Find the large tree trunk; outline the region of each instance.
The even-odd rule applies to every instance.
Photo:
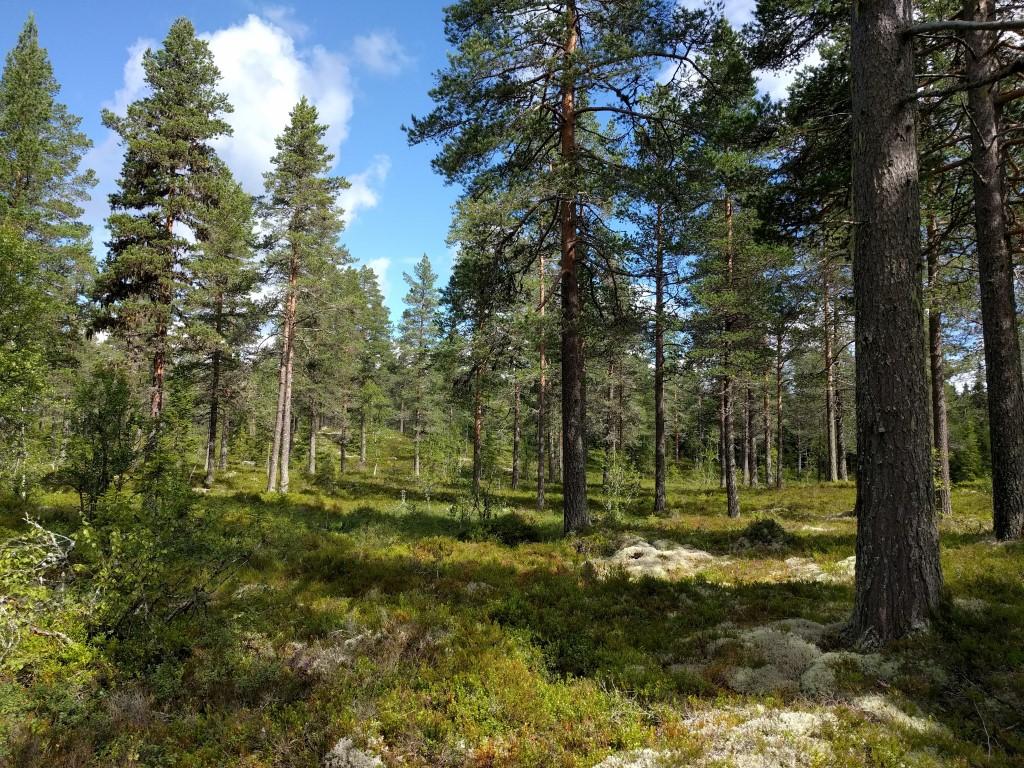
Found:
[[[521,428],[521,404],[520,383],[517,379],[513,384],[513,432],[511,486],[512,490],[517,490],[519,485],[520,477]]]
[[[561,327],[563,482],[563,507],[564,529],[566,533],[581,531],[590,525],[587,499],[584,394],[584,366],[581,330],[581,302],[578,271],[578,221],[575,196],[564,191],[560,203],[561,279],[562,318]],[[570,168],[577,163],[575,87],[572,65],[578,46],[578,18],[575,2],[570,0],[567,5],[565,57],[567,61],[561,88],[560,111],[560,141],[562,161]]]
[[[823,308],[823,351],[825,375],[825,389],[824,393],[825,409],[827,476],[829,482],[835,482],[838,478],[837,452],[835,428],[835,399],[832,340],[832,319],[830,307],[830,269],[827,260],[823,265],[823,290],[822,294]]]
[[[664,264],[664,254],[662,242],[662,208],[659,204],[656,213],[655,245],[656,249],[655,304],[655,360],[654,383],[655,419],[655,483],[654,514],[663,515],[666,509],[666,419],[664,389],[664,369],[665,365],[664,344],[664,310],[666,278]]]
[[[727,510],[729,518],[738,518],[740,514],[740,509],[736,477],[733,414],[732,381],[730,377],[724,377],[722,387],[723,421],[723,438],[724,458],[727,498]]]
[[[1014,274],[1004,200],[999,116],[994,97],[995,84],[989,84],[968,91],[975,214],[992,466],[994,532],[1001,541],[1024,537],[1024,380],[1022,374],[1014,289]],[[991,52],[997,33],[990,31],[970,31],[964,35],[969,51],[966,57],[966,77],[968,81],[985,80],[998,66]],[[964,18],[991,22],[995,17],[995,0],[966,0]]]
[[[287,491],[288,479],[287,460],[290,450],[291,378],[297,302],[298,261],[293,251],[290,263],[289,280],[282,321],[282,347],[278,385],[279,389],[274,432],[268,475],[268,493],[277,490],[279,477],[282,492]]]
[[[546,412],[545,408],[546,388],[546,353],[544,320],[546,299],[545,292],[545,274],[544,255],[542,251],[538,256],[539,270],[539,313],[541,326],[539,336],[539,375],[537,387],[537,469],[536,506],[538,511],[543,511],[545,504],[545,458],[546,436]]]
[[[215,476],[215,452],[217,441],[217,431],[219,423],[220,357],[220,350],[215,350],[212,355],[211,385],[210,392],[210,406],[206,452],[204,488],[212,488]]]
[[[852,130],[853,266],[855,309],[857,441],[858,451],[856,574],[854,607],[846,635],[857,645],[883,644],[926,626],[939,603],[942,584],[937,530],[933,509],[922,295],[915,83],[912,40],[903,33],[912,22],[911,0],[854,0],[852,18]]]
[[[949,459],[949,440],[948,419],[945,389],[946,384],[942,338],[942,317],[937,296],[938,262],[939,243],[936,233],[935,217],[931,216],[928,227],[928,245],[927,262],[929,295],[928,329],[932,409],[933,449],[935,453],[937,484],[935,491],[937,511],[943,515],[951,515],[951,479]]]

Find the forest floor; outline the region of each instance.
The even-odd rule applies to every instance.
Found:
[[[167,627],[158,652],[116,643],[87,643],[71,617],[61,625],[64,637],[35,635],[3,658],[0,677],[0,766],[364,767],[369,766],[580,766],[584,768],[887,766],[1022,766],[1024,757],[1024,544],[1000,545],[991,539],[988,493],[980,486],[956,489],[953,519],[942,521],[943,565],[949,599],[931,631],[877,655],[835,649],[832,635],[852,605],[853,485],[790,485],[783,490],[743,489],[743,518],[728,520],[721,491],[689,481],[671,482],[667,517],[623,514],[579,538],[562,539],[557,485],[548,493],[549,512],[534,513],[532,489],[497,491],[483,522],[454,487],[438,489],[428,504],[407,476],[403,459],[373,475],[354,471],[329,488],[304,483],[285,498],[259,492],[263,476],[253,467],[234,467],[199,504],[224,532],[246,530],[258,544],[203,605]],[[76,499],[56,494],[40,498],[36,518],[57,530],[77,513]],[[0,520],[0,536],[15,536],[22,525],[13,512]]]

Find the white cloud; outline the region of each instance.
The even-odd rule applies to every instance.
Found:
[[[147,38],[140,38],[128,48],[128,58],[123,69],[123,86],[116,91],[112,100],[104,102],[103,106],[120,115],[125,115],[128,104],[144,95],[148,88],[145,82],[145,74],[142,63],[143,57],[147,50],[157,45],[154,40]]]
[[[379,258],[368,261],[365,266],[369,267],[377,276],[378,282],[382,287],[385,284],[387,273],[392,261],[388,258]]]
[[[818,65],[823,60],[815,48],[802,60],[792,68],[777,71],[759,70],[755,72],[757,79],[758,87],[761,92],[766,93],[776,100],[780,100],[786,98],[788,94],[788,89],[795,79],[800,70],[806,67]]]
[[[348,177],[350,187],[342,191],[339,195],[339,202],[344,211],[347,223],[351,224],[357,216],[359,211],[375,207],[379,201],[379,188],[386,179],[391,167],[391,159],[386,155],[376,155],[369,167],[359,173]]]
[[[328,126],[325,142],[334,153],[347,134],[347,126],[352,114],[352,89],[349,69],[343,58],[319,46],[305,52],[296,46],[295,39],[285,28],[252,14],[243,23],[205,35],[222,76],[220,88],[227,93],[235,111],[226,117],[235,134],[217,141],[217,150],[246,189],[254,193],[262,191],[262,175],[270,166],[270,160],[275,151],[274,140],[285,129],[290,111],[304,94],[318,107],[320,121]]]
[[[384,31],[356,37],[353,48],[355,56],[360,63],[373,72],[385,75],[396,75],[412,63],[412,59],[405,51],[393,33],[389,31]]]

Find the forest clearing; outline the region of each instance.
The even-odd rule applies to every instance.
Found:
[[[878,0],[472,0],[359,3],[298,0],[295,7],[108,1],[101,7],[41,0],[37,10],[0,3],[7,53],[0,76],[0,768],[685,768],[1024,768],[1024,376],[1017,305],[1023,291],[1024,7]]]
[[[325,486],[306,481],[286,498],[261,492],[262,473],[235,468],[203,500],[204,515],[233,548],[221,554],[238,562],[216,578],[202,607],[147,642],[164,647],[164,658],[140,669],[152,645],[122,645],[112,657],[98,656],[81,643],[36,636],[20,650],[22,677],[5,685],[3,708],[9,715],[10,765],[41,765],[42,744],[59,745],[49,765],[78,765],[92,754],[104,765],[261,766],[683,766],[955,766],[1019,764],[987,753],[986,728],[1012,741],[1022,687],[1019,629],[1024,621],[1023,547],[995,543],[986,527],[990,497],[983,487],[963,487],[954,493],[957,515],[942,524],[943,566],[951,599],[933,632],[901,642],[880,656],[843,651],[828,637],[852,606],[852,574],[840,566],[854,552],[853,485],[799,484],[750,492],[748,518],[736,522],[721,514],[722,490],[672,478],[668,517],[643,515],[653,489],[647,483],[627,510],[576,540],[562,539],[557,486],[550,490],[551,510],[538,515],[529,492],[495,491],[488,518],[466,506],[461,486],[438,486],[428,503],[407,475],[411,442],[394,433],[387,438],[388,463]],[[588,567],[636,540],[691,547],[714,556],[695,571],[665,578],[614,568],[597,579]],[[47,628],[81,638],[84,605],[69,595]],[[65,495],[43,499],[42,523],[59,529],[75,518],[76,502]],[[335,745],[347,738],[368,760],[324,761]],[[185,554],[174,568],[210,567]],[[9,534],[19,521],[11,516],[3,522]]]

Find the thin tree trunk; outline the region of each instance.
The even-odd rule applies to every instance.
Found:
[[[783,334],[780,330],[776,337],[775,383],[776,387],[776,460],[775,485],[777,489],[782,489],[784,484],[783,435],[783,373],[784,369],[783,348]]]
[[[278,476],[284,417],[284,407],[286,392],[286,362],[289,346],[289,330],[286,318],[282,328],[282,343],[281,358],[279,366],[278,389],[278,398],[275,415],[275,425],[268,465],[268,479],[267,492],[274,492],[277,488]]]
[[[560,206],[562,341],[561,357],[562,373],[562,429],[564,448],[563,487],[563,507],[564,529],[566,533],[581,531],[590,525],[587,501],[585,434],[583,347],[580,326],[582,312],[578,271],[578,223],[575,198],[563,191]],[[563,53],[567,61],[561,92],[559,113],[561,158],[568,167],[575,165],[577,148],[575,91],[573,63],[579,43],[578,30],[579,23],[575,0],[568,0],[566,17],[566,41]]]
[[[834,381],[835,425],[838,479],[842,481],[848,480],[848,468],[846,455],[847,451],[844,420],[844,411],[843,384],[840,374],[838,349],[840,349],[840,321],[838,304],[834,302],[833,316],[834,320],[833,349],[833,367],[835,371]]]
[[[993,510],[994,533],[999,540],[1024,538],[1024,378],[1022,374],[1014,286],[1014,270],[1006,217],[1001,154],[1000,119],[994,96],[995,85],[991,84],[968,90],[975,217],[992,464]],[[985,80],[998,66],[992,51],[998,33],[991,31],[969,31],[963,35],[968,48],[965,76],[968,81]],[[990,22],[996,15],[995,0],[966,0],[964,18]]]
[[[539,374],[537,391],[537,464],[536,506],[539,511],[543,511],[545,504],[545,471],[546,415],[545,405],[546,391],[546,353],[544,323],[546,297],[545,296],[545,277],[544,255],[542,250],[538,257],[539,269],[539,312],[541,328],[539,334]]]
[[[472,492],[475,499],[480,496],[482,472],[482,440],[483,418],[483,409],[479,371],[474,378],[473,439],[473,458]]]
[[[416,477],[419,477],[421,472],[421,435],[420,410],[418,404],[414,413],[414,472]]]
[[[347,454],[349,422],[348,413],[348,406],[347,401],[343,407],[342,416],[342,422],[340,428],[339,451],[339,475],[343,475],[346,467],[346,454]]]
[[[755,471],[753,444],[754,435],[753,424],[753,396],[750,387],[746,385],[743,409],[743,484],[748,487],[754,485],[754,469]]]
[[[614,364],[610,358],[608,365],[608,389],[605,425],[604,454],[604,461],[602,471],[602,486],[606,493],[608,492],[610,468],[615,456],[617,447],[614,414],[614,382],[613,378]]]
[[[945,389],[946,384],[942,338],[942,317],[937,296],[938,262],[938,242],[935,219],[933,214],[929,221],[927,262],[929,295],[928,329],[932,407],[933,444],[938,482],[936,488],[936,510],[944,516],[952,514],[951,499],[951,479],[949,459],[949,442],[948,419]]]
[[[361,409],[360,414],[360,467],[365,468],[367,461],[367,427],[365,409]]]
[[[220,438],[220,445],[218,461],[218,467],[221,471],[226,470],[228,465],[229,443],[231,424],[230,415],[226,412],[223,417]]]
[[[292,437],[292,411],[291,413],[294,360],[294,321],[288,350],[286,370],[286,381],[282,437],[281,442],[280,487],[281,493],[287,493],[289,489],[290,456]]]
[[[513,384],[513,431],[511,486],[512,490],[517,490],[520,482],[521,425],[521,398],[520,383],[517,378]]]
[[[924,627],[938,606],[942,587],[937,530],[933,508],[925,353],[920,248],[920,220],[913,41],[904,33],[913,20],[911,0],[858,0],[853,4],[851,57],[852,116],[853,267],[855,310],[857,437],[858,456],[856,569],[854,609],[847,630],[848,639],[859,645],[883,644]]]
[[[766,370],[764,376],[762,390],[762,424],[764,455],[764,479],[766,488],[773,484],[773,464],[772,457],[773,443],[771,429],[769,385],[769,379],[770,373]]]
[[[217,441],[217,431],[219,423],[220,357],[220,350],[214,350],[212,357],[211,384],[210,393],[210,406],[206,452],[204,487],[208,489],[212,487],[215,476],[215,452]]]
[[[719,437],[718,446],[720,477],[720,488],[725,489],[727,485],[726,439],[726,406],[725,389],[722,387],[719,394]]]
[[[723,379],[722,390],[723,416],[724,431],[723,436],[728,517],[737,519],[740,515],[739,499],[736,479],[735,453],[733,421],[732,381],[728,376]]]
[[[823,268],[823,351],[825,375],[825,389],[824,393],[825,407],[826,456],[827,479],[830,483],[838,480],[838,467],[835,428],[835,397],[832,342],[832,321],[830,305],[830,269],[826,259]]]
[[[307,473],[310,477],[315,476],[316,472],[317,433],[319,428],[319,419],[315,413],[311,413],[310,420],[309,453],[307,460]]]
[[[656,211],[655,246],[656,250],[655,285],[655,360],[654,383],[655,417],[655,485],[654,514],[659,515],[665,514],[666,504],[666,445],[664,383],[665,356],[664,351],[664,310],[666,278],[664,264],[664,252],[662,242],[662,208],[659,204]]]

